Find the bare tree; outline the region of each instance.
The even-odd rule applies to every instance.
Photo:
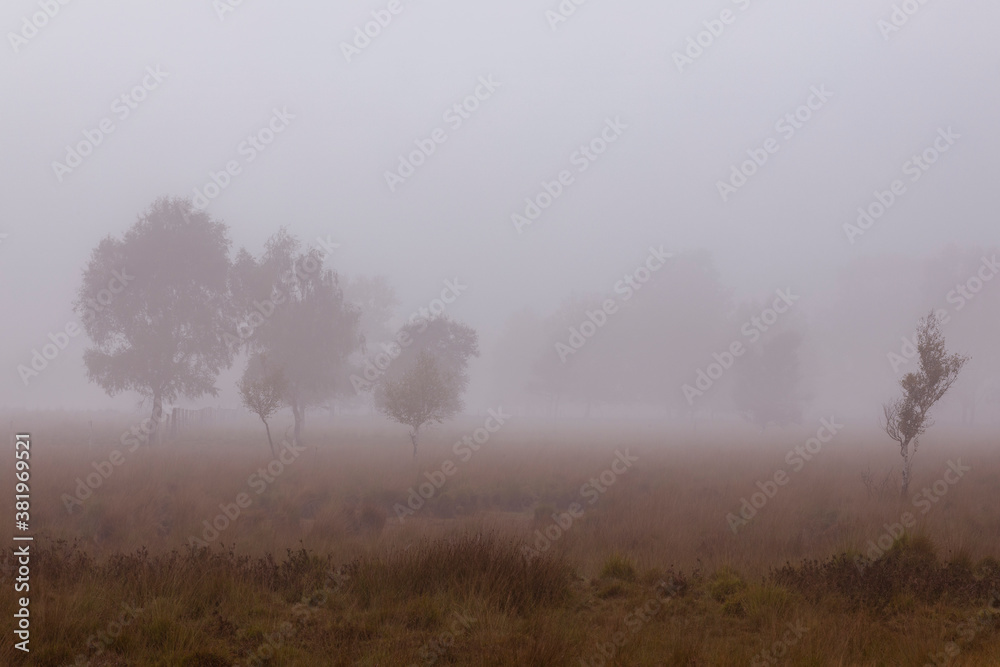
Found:
[[[413,448],[413,457],[417,458],[419,433],[422,426],[429,423],[439,423],[455,416],[463,407],[461,396],[466,384],[462,375],[448,368],[429,350],[421,350],[414,363],[396,378],[384,378],[376,392],[376,405],[381,414],[411,428],[410,437]]]
[[[287,384],[283,372],[279,369],[268,369],[264,355],[251,358],[237,386],[241,399],[245,407],[259,416],[265,427],[272,455],[276,454],[271,434],[267,420],[281,407]]]
[[[205,394],[218,395],[214,382],[219,372],[231,364],[234,350],[218,335],[230,321],[227,275],[230,267],[227,226],[194,209],[188,200],[160,198],[119,239],[108,235],[92,251],[74,307],[81,315],[84,328],[94,345],[83,353],[88,377],[112,396],[128,389],[152,400],[152,421],[158,427],[163,420],[162,402],[174,400],[179,394],[193,399]]]
[[[933,423],[929,417],[930,408],[944,396],[958,378],[959,373],[970,357],[947,353],[944,337],[940,330],[940,320],[933,310],[929,315],[921,319],[917,334],[917,349],[919,360],[919,370],[905,374],[900,382],[903,392],[903,396],[883,405],[884,415],[883,428],[892,439],[899,443],[901,455],[903,459],[901,495],[906,496],[911,476],[912,461],[918,447],[920,437]]]

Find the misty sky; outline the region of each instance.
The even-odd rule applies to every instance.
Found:
[[[26,18],[41,11],[36,0],[7,0],[0,11],[0,130],[4,215],[0,222],[3,332],[0,405],[96,407],[134,404],[134,394],[114,402],[84,380],[82,335],[26,390],[15,368],[74,317],[70,306],[91,250],[105,234],[120,234],[160,195],[190,196],[234,159],[242,170],[207,208],[230,226],[233,245],[257,252],[281,224],[309,244],[320,236],[341,244],[331,264],[341,274],[386,274],[408,312],[439,294],[446,279],[458,278],[470,287],[448,313],[482,330],[485,344],[511,313],[526,305],[549,310],[573,291],[605,291],[642,261],[650,244],[676,251],[708,248],[725,281],[741,296],[763,295],[786,285],[817,296],[837,271],[862,254],[930,255],[947,245],[990,246],[998,241],[995,197],[1000,149],[999,5],[984,0],[928,2],[886,40],[878,24],[893,13],[893,0],[827,2],[588,0],[554,30],[545,16],[558,0],[507,0],[493,3],[411,0],[351,63],[340,47],[390,2],[269,2],[246,0],[221,18],[211,0],[173,2],[73,0],[60,9],[31,39],[20,40]],[[901,174],[903,163],[935,142],[940,127],[961,136],[864,237],[849,244],[842,226]],[[518,234],[510,218],[567,168],[575,180],[538,220]],[[439,127],[448,139],[393,193],[383,175]],[[781,147],[726,203],[716,184],[772,137]],[[115,128],[61,183],[52,166],[106,118]],[[682,73],[673,56],[726,9],[735,19]],[[570,162],[575,150],[599,135],[610,118],[628,127],[582,174]],[[833,95],[787,140],[774,124],[824,86]],[[454,130],[443,113],[475,91],[482,76],[500,85]],[[294,117],[251,162],[240,144],[270,123],[275,109]],[[120,101],[145,79],[151,88],[133,110]]]

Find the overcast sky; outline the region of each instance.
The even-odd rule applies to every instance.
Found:
[[[191,196],[234,160],[240,171],[207,207],[230,226],[233,245],[257,252],[281,224],[308,243],[321,236],[340,244],[331,266],[345,274],[385,274],[397,289],[406,313],[440,293],[444,280],[458,278],[470,287],[450,313],[489,334],[522,305],[551,309],[572,291],[606,290],[643,260],[650,244],[676,251],[707,247],[727,284],[752,297],[793,283],[802,292],[818,291],[849,261],[864,254],[930,255],[949,244],[995,245],[1000,113],[1000,4],[983,0],[929,2],[893,26],[894,0],[843,0],[839,2],[588,0],[564,21],[553,19],[558,0],[506,0],[487,4],[446,0],[391,3],[384,1],[344,3],[246,1],[226,12],[221,1],[6,0],[0,10],[0,135],[4,214],[0,224],[0,306],[5,320],[0,365],[0,405],[119,406],[83,379],[82,336],[28,389],[15,370],[74,317],[70,306],[90,251],[105,234],[120,234],[160,195]],[[890,212],[852,245],[843,228],[897,178],[908,184]],[[447,138],[405,182],[390,188],[385,175],[439,127]],[[534,223],[518,231],[511,219],[566,169],[574,179]],[[771,139],[778,148],[725,202],[717,184]],[[913,183],[903,165],[951,129],[948,151]],[[581,173],[572,156],[609,125],[616,140]],[[360,28],[379,17],[392,19],[364,49],[344,55]],[[85,131],[101,142],[67,173],[67,148],[85,140]],[[269,125],[283,128],[254,158],[242,142]],[[482,98],[458,127],[444,113],[478,90]],[[811,100],[814,107],[791,135],[775,123]],[[701,31],[705,47],[687,62],[679,58]]]

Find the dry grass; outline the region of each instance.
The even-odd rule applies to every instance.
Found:
[[[466,463],[450,451],[453,441],[481,424],[471,421],[427,436],[419,463],[412,462],[405,433],[359,420],[341,420],[334,429],[312,424],[314,444],[259,493],[247,479],[269,461],[267,446],[257,429],[236,429],[128,452],[122,465],[70,515],[59,498],[110,454],[128,424],[110,419],[95,426],[95,445],[87,454],[88,431],[69,415],[34,415],[17,424],[32,435],[32,521],[41,551],[32,562],[33,665],[66,665],[85,653],[94,665],[246,665],[253,655],[272,665],[598,665],[601,646],[615,646],[609,665],[794,665],[925,665],[952,642],[960,651],[947,665],[1000,664],[1000,619],[984,609],[992,587],[999,587],[1000,537],[1000,453],[991,437],[969,434],[929,437],[918,454],[913,493],[942,479],[950,458],[971,468],[924,513],[908,498],[870,496],[860,475],[870,468],[877,477],[898,465],[892,447],[876,434],[848,427],[798,472],[784,458],[816,428],[772,434],[701,425],[698,432],[641,431],[589,424],[556,430],[509,424]],[[790,479],[735,535],[725,519],[779,469]],[[450,458],[457,470],[424,506],[400,523],[395,507]],[[242,492],[253,500],[206,550],[191,550],[187,543]],[[906,511],[914,515],[915,525],[878,560],[857,561]],[[618,450],[638,458],[604,493],[583,493],[581,487],[610,467]],[[576,505],[583,510],[539,557],[525,558],[525,548]],[[87,642],[122,617],[122,603],[143,608],[114,638],[107,634],[100,655]],[[760,653],[793,634],[788,624],[800,633],[779,661],[764,663]],[[6,664],[29,664],[6,644],[0,658]]]

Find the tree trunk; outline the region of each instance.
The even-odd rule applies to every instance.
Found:
[[[294,421],[293,439],[295,444],[297,445],[301,444],[301,436],[304,423],[304,409],[299,405],[298,401],[293,401],[292,406]]]
[[[419,427],[416,427],[411,430],[410,437],[413,448],[413,458],[416,459],[418,454],[418,449]]]
[[[267,421],[261,417],[261,421],[264,423],[271,451],[273,458],[276,454],[272,438]]]
[[[912,460],[912,454],[909,449],[910,442],[908,440],[901,448],[901,452],[903,460],[902,472],[901,497],[905,499],[907,497],[911,474]]]
[[[162,395],[160,389],[155,389],[153,396],[153,405],[151,419],[153,423],[153,431],[150,437],[149,444],[157,444],[160,440],[161,425],[163,420],[162,417],[163,410],[162,405]]]

